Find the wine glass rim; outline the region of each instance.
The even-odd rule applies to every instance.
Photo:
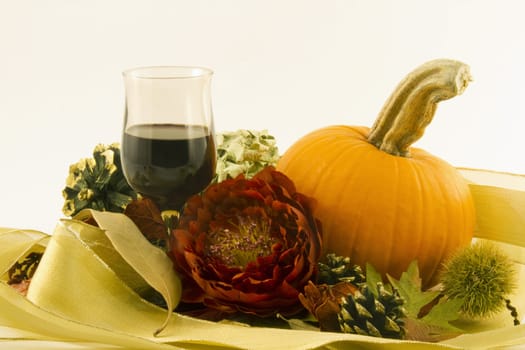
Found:
[[[182,66],[165,65],[161,66],[144,66],[127,69],[122,72],[125,77],[130,77],[142,79],[173,79],[196,78],[206,76],[210,76],[214,73],[210,68],[199,66]]]

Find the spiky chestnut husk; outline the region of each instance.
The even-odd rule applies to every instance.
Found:
[[[362,284],[359,289],[354,293],[342,298],[341,306],[341,310],[338,315],[339,324],[343,332],[378,337],[398,339],[403,339],[406,333],[404,323],[406,312],[403,306],[405,301],[395,289],[391,292],[387,290],[381,282],[378,282],[376,293],[371,290],[367,284]]]
[[[319,273],[318,274],[317,284],[321,284],[334,285],[340,282],[344,282],[358,284],[365,282],[366,280],[364,273],[359,265],[351,264],[350,258],[336,255],[332,253],[328,253],[323,261],[318,262]]]
[[[460,250],[445,263],[440,277],[444,294],[451,298],[465,299],[461,311],[468,318],[486,318],[491,316],[505,308],[506,300],[516,286],[514,266],[509,257],[493,243],[486,241],[478,241],[472,245]]]
[[[125,208],[132,200],[137,198],[137,193],[130,187],[123,174],[121,165],[119,144],[115,143],[108,146],[100,144],[96,146],[93,152],[93,158],[85,158],[70,166],[65,188],[62,193],[65,200],[63,208],[63,213],[67,216],[73,216],[83,209],[88,208],[104,211],[123,212]]]

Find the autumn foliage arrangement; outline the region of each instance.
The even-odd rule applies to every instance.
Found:
[[[127,185],[120,170],[118,145],[97,146],[92,160],[84,160],[73,166],[64,192],[66,216],[73,215],[84,208],[122,212],[132,220],[146,238],[170,257],[183,285],[181,302],[174,311],[213,320],[229,320],[335,332],[344,332],[377,337],[436,341],[462,333],[453,322],[462,317],[489,317],[507,307],[517,325],[519,316],[508,298],[515,286],[512,268],[505,255],[495,248],[469,250],[474,222],[474,210],[468,187],[452,166],[422,150],[409,147],[433,118],[437,102],[461,94],[470,78],[467,66],[457,61],[439,60],[427,63],[409,75],[387,102],[373,128],[337,126],[321,129],[303,137],[280,157],[273,137],[265,132],[243,130],[219,135],[217,177],[203,192],[191,197],[179,214],[163,212],[151,201],[136,194]],[[498,277],[480,284],[463,276],[488,275]],[[472,305],[482,305],[487,312],[472,312]],[[462,293],[466,285],[474,289]],[[20,271],[30,270],[18,265]]]

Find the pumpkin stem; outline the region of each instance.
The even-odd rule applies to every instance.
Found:
[[[368,141],[384,152],[398,156],[410,157],[409,147],[422,136],[427,125],[431,122],[439,102],[461,94],[472,79],[470,73],[469,66],[461,62],[447,59],[436,59],[423,64],[407,75],[405,79],[400,83],[386,102],[372,127],[368,137]]]

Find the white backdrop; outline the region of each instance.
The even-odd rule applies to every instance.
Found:
[[[121,70],[142,65],[201,65],[213,69],[213,104],[217,131],[247,129],[268,129],[277,139],[281,152],[302,135],[317,128],[332,124],[371,125],[384,101],[402,77],[421,63],[439,57],[458,59],[470,65],[474,80],[463,95],[442,103],[424,137],[416,145],[447,160],[453,165],[525,173],[524,149],[525,79],[524,3],[519,0],[316,0],[139,0],[0,0],[0,226],[39,229],[50,233],[62,214],[62,191],[70,164],[90,155],[95,144],[120,141],[124,100]]]

